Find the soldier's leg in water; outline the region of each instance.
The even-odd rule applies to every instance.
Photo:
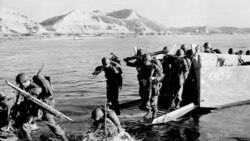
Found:
[[[171,87],[171,93],[173,94],[173,98],[171,103],[172,105],[171,106],[172,108],[176,108],[177,104],[176,102],[178,98],[177,99],[179,88],[180,90],[180,83],[178,78],[174,79],[171,83],[172,84]]]
[[[56,135],[60,137],[62,137],[60,138],[64,141],[68,141],[68,140],[63,129],[55,122],[54,117],[54,116],[46,112],[45,111],[43,118],[43,119],[46,123],[52,132]]]
[[[30,126],[29,121],[31,117],[30,117],[26,119],[25,120],[21,125],[21,127],[19,131],[18,136],[21,140],[28,141],[32,141],[32,138],[30,134],[31,134],[31,130]]]
[[[147,100],[146,105],[147,111],[148,111],[144,117],[147,118],[152,118],[152,110],[153,110],[151,105],[152,97],[152,88],[148,88],[151,86],[150,85],[148,81],[146,88],[145,86],[145,93],[144,93],[146,97],[145,96],[145,100]]]
[[[52,132],[56,135],[60,137],[62,137],[60,138],[64,141],[68,141],[68,140],[63,129],[55,122],[54,118],[55,117],[47,112],[44,112],[44,114],[42,118],[46,123]],[[55,103],[54,99],[49,99],[51,100],[46,100],[46,103],[53,107],[54,107],[54,103]]]
[[[145,98],[144,94],[144,90],[142,89],[144,89],[142,81],[139,80],[139,94],[142,102],[141,106],[145,106],[144,99],[145,99],[144,96]]]
[[[119,90],[118,86],[114,86],[116,87],[113,87],[113,91],[112,96],[113,94],[112,99],[112,103],[114,110],[117,115],[120,115],[119,100],[118,101],[119,94]]]
[[[113,98],[113,90],[111,86],[109,86],[111,87],[107,86],[107,94],[106,92],[107,99],[107,103],[111,103],[110,109],[115,110],[114,107],[113,102],[112,104]]]
[[[157,85],[160,83],[156,84],[155,85],[153,88],[151,102],[152,109],[153,113],[153,117],[151,118],[155,118],[157,116],[158,108],[158,98],[160,93],[160,89],[161,85]]]
[[[178,97],[177,95],[176,102],[175,101],[176,104],[176,108],[180,108],[182,100],[182,95],[183,91],[184,81],[185,81],[183,77],[180,77],[179,85],[179,89],[177,93]]]

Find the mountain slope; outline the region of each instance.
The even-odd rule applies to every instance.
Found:
[[[65,15],[54,17],[44,21],[40,24],[42,25],[48,29],[48,30],[57,32],[62,33],[104,33],[123,32],[129,32],[125,27],[121,26],[118,24],[114,24],[114,22],[108,22],[103,20],[103,17],[101,17],[99,12],[87,13],[77,9],[72,11]]]
[[[124,10],[115,11],[107,14],[107,16],[113,17],[118,19],[123,20],[124,23],[127,28],[131,31],[138,33],[139,32],[166,32],[167,30],[167,28],[162,25],[156,23],[140,15],[136,12],[130,9],[122,9]]]
[[[16,12],[13,10],[5,8],[1,8],[0,11],[0,32],[1,34],[5,34],[22,33],[20,34],[27,33],[32,33],[30,34],[37,33],[42,33],[47,32],[41,25],[31,20],[25,16],[21,14]]]
[[[67,14],[61,16],[57,16],[46,20],[41,23],[41,24],[49,30],[61,33],[117,33],[129,33],[134,32],[138,33],[145,32],[163,32],[167,31],[165,27],[157,24],[141,16],[134,11],[132,10],[126,9],[118,11],[116,11],[106,14],[99,12],[100,11],[96,12],[87,13],[77,9],[72,11]]]

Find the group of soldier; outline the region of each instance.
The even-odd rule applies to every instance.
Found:
[[[158,108],[158,98],[160,94],[164,95],[164,94],[168,95],[171,100],[170,108],[179,108],[182,104],[182,95],[184,83],[188,76],[192,63],[195,61],[194,56],[197,48],[192,49],[188,49],[187,45],[183,44],[176,52],[174,55],[170,55],[169,51],[167,46],[164,47],[162,51],[150,53],[145,53],[140,47],[137,51],[135,56],[124,58],[127,66],[131,67],[135,67],[137,71],[137,78],[139,85],[139,95],[141,99],[141,104],[139,105],[139,109],[147,111],[147,112],[144,118],[149,119],[155,118],[157,116]],[[111,109],[113,109],[117,115],[120,115],[120,112],[118,100],[119,91],[121,90],[122,86],[122,71],[120,63],[121,62],[118,57],[114,56],[110,59],[105,56],[102,60],[102,66],[98,66],[93,73],[93,75],[96,75],[103,71],[105,72],[105,76],[107,79],[107,101],[111,103]],[[162,54],[165,56],[161,59],[157,59],[156,56],[158,54]]]
[[[148,111],[143,118],[150,119],[157,117],[158,107],[158,99],[159,95],[167,95],[170,100],[169,107],[176,109],[183,105],[183,100],[182,96],[184,84],[186,82],[190,72],[191,66],[196,63],[194,58],[197,48],[188,49],[187,45],[183,44],[176,52],[174,55],[170,54],[167,46],[163,47],[163,51],[151,53],[144,53],[143,49],[138,49],[135,56],[124,58],[127,66],[135,67],[137,71],[137,77],[139,85],[139,95],[141,99],[141,103],[139,109]],[[62,128],[56,123],[52,114],[45,110],[43,110],[37,105],[17,92],[13,98],[7,100],[4,98],[0,101],[1,107],[4,107],[6,111],[5,126],[1,126],[1,130],[9,130],[13,127],[19,129],[18,138],[25,140],[32,140],[31,133],[33,127],[34,117],[44,121],[55,135],[59,136],[62,140],[66,141],[68,140]],[[97,67],[93,73],[93,75],[97,75],[103,71],[107,80],[107,101],[110,105],[110,109],[106,109],[102,107],[95,109],[92,113],[92,118],[96,121],[93,123],[102,123],[106,121],[105,116],[115,125],[118,133],[122,130],[119,120],[117,116],[121,114],[118,101],[119,91],[121,91],[123,82],[121,63],[118,57],[113,54],[112,58],[105,57],[101,59],[102,65]],[[46,76],[39,71],[31,80],[26,73],[21,73],[16,76],[16,82],[18,87],[45,103],[54,108],[54,101],[52,87],[49,77]],[[156,56],[159,52],[165,56],[161,59],[157,59]],[[5,95],[1,93],[2,97]],[[206,48],[204,45],[204,51]]]
[[[1,103],[2,109],[5,109],[6,113],[1,113],[2,119],[1,124],[1,131],[5,131],[8,132],[12,131],[14,132],[18,131],[18,138],[22,140],[32,140],[31,131],[37,127],[34,121],[39,120],[44,121],[48,126],[52,132],[64,141],[68,140],[63,129],[55,122],[54,117],[50,112],[44,110],[28,98],[23,96],[20,92],[6,92],[1,94],[2,99],[0,103]],[[24,73],[19,73],[16,77],[16,83],[18,87],[44,103],[52,107],[54,107],[55,102],[53,97],[53,93],[50,78],[46,76],[39,71],[32,79],[28,77],[28,74]],[[4,98],[11,93],[17,93],[8,99]]]

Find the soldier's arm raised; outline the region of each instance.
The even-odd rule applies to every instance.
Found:
[[[97,66],[92,74],[92,75],[96,75],[95,76],[99,74],[103,71],[103,66],[98,66],[98,68]]]

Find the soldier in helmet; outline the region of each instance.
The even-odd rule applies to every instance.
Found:
[[[180,48],[181,49],[185,52],[184,53],[185,55],[188,48],[186,44],[182,44]]]
[[[157,104],[158,106],[158,101],[159,91],[161,87],[161,81],[164,76],[163,72],[162,71],[159,66],[155,63],[154,62],[156,61],[153,61],[151,56],[148,54],[144,54],[142,59],[143,63],[141,67],[141,74],[142,88],[144,93],[146,106],[147,110],[147,114],[143,117],[148,118],[155,118],[158,111]]]
[[[139,95],[141,98],[142,104],[138,107],[142,110],[147,110],[145,100],[146,102],[143,88],[143,84],[141,80],[142,80],[141,77],[141,67],[143,63],[142,58],[142,57],[144,53],[142,49],[139,49],[137,52],[137,57],[132,60],[130,60],[126,58],[123,60],[125,61],[127,66],[134,67],[136,68],[138,75],[137,73],[137,77],[139,84]]]
[[[9,124],[10,124],[11,121],[10,120],[11,110],[15,104],[16,100],[16,95],[15,93],[11,91],[3,90],[4,91],[0,91],[0,116],[1,114],[0,119],[0,126],[1,130],[9,130],[10,128]]]
[[[92,115],[91,117],[94,121],[90,129],[88,130],[86,135],[85,135],[83,140],[108,140],[112,141],[121,140],[126,140],[133,141],[132,137],[122,128],[119,119],[114,111],[110,109],[107,109],[103,107],[99,107],[92,111]]]
[[[122,70],[120,66],[117,62],[111,61],[109,58],[105,57],[102,60],[102,66],[98,66],[92,74],[96,76],[97,75],[101,73],[103,71],[105,72],[105,76],[107,80],[106,82],[107,86],[107,102],[110,103],[111,103],[111,108],[115,111],[117,115],[120,115],[119,102],[118,100],[119,92],[122,88]]]
[[[191,60],[187,58],[184,58],[184,52],[182,49],[178,49],[176,53],[176,57],[173,61],[170,72],[170,78],[169,78],[171,83],[170,84],[169,88],[169,93],[171,96],[173,100],[173,102],[172,106],[176,108],[179,108],[182,101],[182,97],[183,87],[185,81],[189,73],[190,66],[191,64]]]
[[[20,94],[19,93],[17,100],[18,109],[17,110],[20,116],[18,116],[16,120],[19,123],[17,123],[21,128],[20,127],[20,132],[19,134],[21,139],[25,140],[29,140],[31,141],[32,139],[31,134],[30,136],[31,130],[29,124],[34,118],[35,117],[41,118],[48,126],[53,133],[58,136],[64,141],[68,140],[66,136],[65,137],[65,133],[58,124],[54,121],[54,116],[49,113],[46,111],[42,111],[32,102],[25,98]],[[26,73],[21,73],[16,76],[16,82],[19,86],[19,87],[35,97],[36,97],[46,103],[53,107],[54,105],[54,101],[53,96],[49,93],[45,92],[41,87],[41,86],[36,85],[33,81],[32,82]],[[38,76],[36,77],[40,77],[42,76]]]
[[[121,133],[119,132],[125,129],[122,129],[119,119],[114,111],[110,109],[106,109],[107,110],[106,112],[107,116],[106,114],[107,119],[106,119],[111,126],[108,130],[110,132],[117,133]],[[91,117],[94,121],[93,125],[92,127],[94,131],[98,129],[99,128],[104,128],[105,117],[104,113],[105,115],[105,110],[104,108],[100,107],[96,108],[96,109],[92,111],[92,115]],[[113,125],[115,126],[112,126]]]

